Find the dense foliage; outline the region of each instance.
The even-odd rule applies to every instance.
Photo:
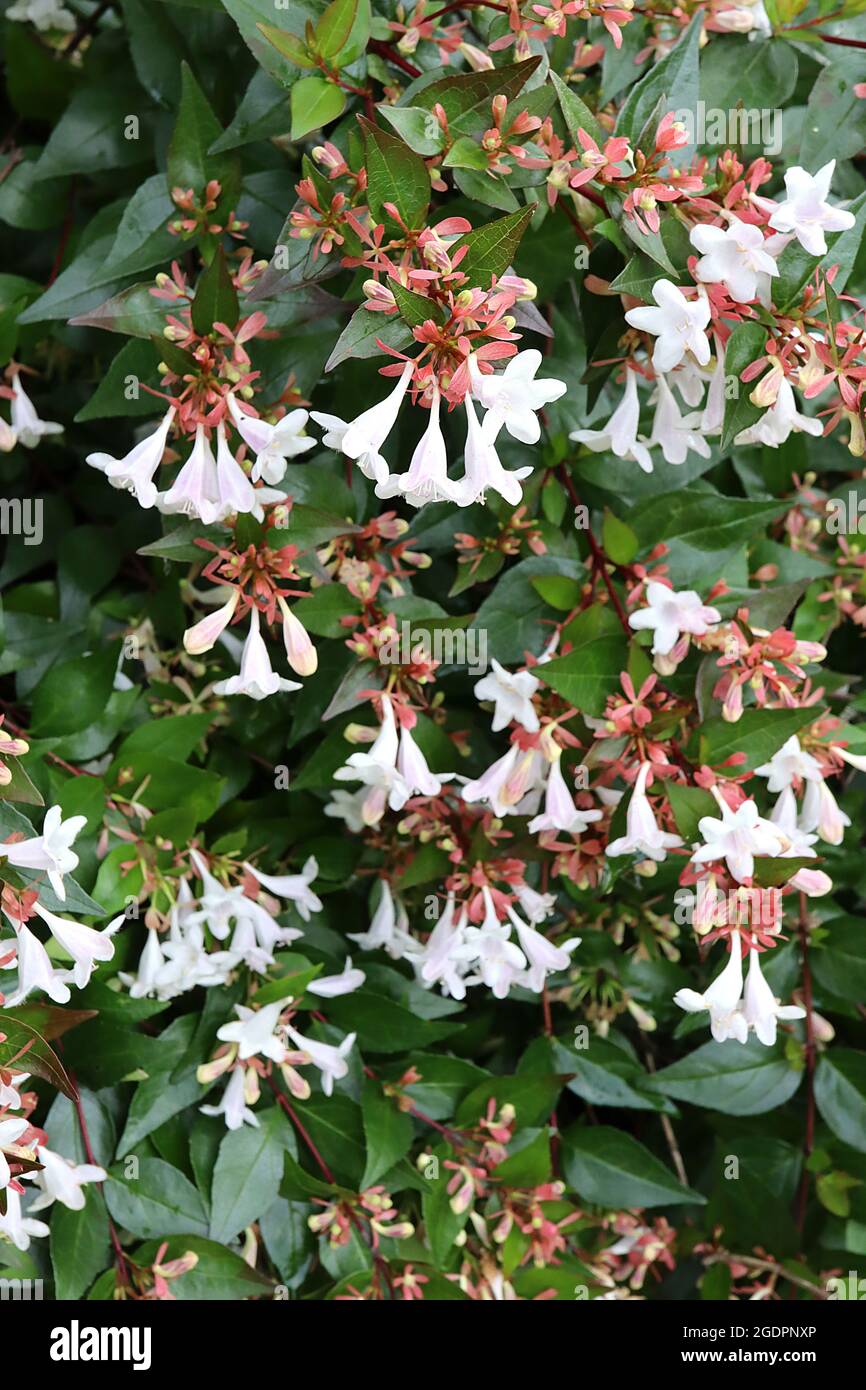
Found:
[[[845,1295],[866,1254],[866,949],[858,828],[863,812],[864,484],[866,28],[863,0],[551,0],[551,4],[374,0],[4,0],[8,117],[0,164],[3,584],[0,845],[0,1276],[46,1279],[56,1298],[817,1299]]]

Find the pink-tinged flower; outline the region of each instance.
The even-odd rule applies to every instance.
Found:
[[[218,1105],[203,1105],[199,1107],[201,1113],[214,1117],[223,1116],[227,1128],[231,1131],[239,1129],[244,1124],[259,1128],[259,1120],[249,1105],[246,1084],[247,1068],[239,1067],[231,1072],[228,1083]]]
[[[260,618],[258,608],[252,607],[250,615],[250,627],[242,652],[240,671],[237,675],[215,683],[214,694],[227,696],[243,694],[257,700],[262,700],[281,691],[291,691],[301,689],[301,684],[279,676],[273,671],[266,647],[260,632]]]
[[[733,878],[739,883],[751,880],[754,874],[756,856],[778,857],[786,847],[785,838],[779,828],[760,816],[755,802],[751,799],[744,800],[736,811],[732,811],[715,786],[713,791],[722,813],[722,819],[702,817],[699,822],[700,833],[706,843],[692,854],[692,862],[698,864],[725,861]]]
[[[319,872],[316,856],[309,856],[299,874],[270,875],[263,872],[249,863],[244,862],[244,870],[251,875],[270,893],[293,902],[301,918],[307,923],[311,914],[322,910],[322,901],[310,888]]]
[[[551,763],[545,791],[544,810],[528,824],[529,833],[534,834],[546,831],[559,831],[576,835],[582,834],[589,824],[602,819],[602,811],[578,809],[564,779],[561,768],[561,750],[557,749],[556,754]]]
[[[682,148],[689,144],[689,137],[687,129],[684,123],[676,119],[675,113],[667,112],[657,127],[655,138],[655,149],[659,152],[665,152],[675,149]]]
[[[709,341],[704,331],[711,317],[711,304],[705,294],[699,294],[697,298],[690,300],[670,281],[662,278],[653,285],[652,294],[657,307],[641,307],[630,310],[625,314],[626,321],[633,327],[656,337],[652,361],[657,372],[667,372],[678,366],[689,351],[700,366],[706,366],[711,356]]]
[[[462,791],[463,799],[468,803],[482,802],[488,804],[496,816],[512,815],[520,803],[534,785],[538,768],[539,756],[534,750],[522,751],[517,744],[512,744],[507,753],[493,764],[480,778],[466,783]]]
[[[40,990],[56,1003],[65,1003],[69,1001],[71,993],[66,982],[68,973],[55,969],[42,942],[24,923],[17,927],[15,958],[7,963],[6,968],[15,968],[17,972],[17,986],[14,992],[5,996],[6,1007],[14,1007],[23,1002],[33,990]]]
[[[818,838],[816,834],[806,832],[797,822],[797,808],[794,793],[790,785],[785,785],[770,816],[770,821],[780,829],[788,844],[780,858],[816,858],[816,852],[813,847]],[[789,881],[790,885],[812,897],[824,896],[832,890],[833,882],[824,871],[802,867]]]
[[[627,810],[626,835],[615,840],[607,846],[606,853],[609,858],[627,854],[638,854],[657,863],[665,860],[669,849],[682,847],[683,841],[679,835],[663,831],[658,825],[646,794],[646,787],[651,767],[650,762],[643,762],[640,767]]]
[[[29,1123],[28,1119],[0,1118],[0,1191],[4,1191],[8,1186],[11,1180],[11,1171],[6,1157],[3,1151],[4,1146],[15,1145],[28,1128]]]
[[[242,1062],[258,1056],[267,1058],[279,1064],[285,1059],[287,1050],[280,1034],[280,1017],[290,1000],[283,999],[254,1010],[241,1004],[234,1005],[238,1021],[222,1025],[217,1031],[217,1039],[232,1043],[238,1048],[237,1056]]]
[[[759,952],[753,948],[750,952],[749,971],[745,986],[743,1005],[743,1014],[747,1023],[754,1031],[759,1041],[765,1046],[772,1047],[776,1041],[778,1020],[794,1020],[806,1017],[805,1009],[793,1005],[780,1006],[762,972]]]
[[[317,670],[318,662],[317,653],[308,633],[299,619],[282,597],[278,596],[277,602],[281,612],[284,644],[288,663],[295,672],[302,676],[310,676]]]
[[[211,649],[233,618],[239,599],[239,589],[232,589],[229,598],[225,604],[206,616],[184,633],[183,644],[186,651],[192,655],[203,654]]]
[[[799,822],[801,828],[808,833],[817,830],[819,837],[826,843],[837,845],[841,843],[844,837],[844,830],[852,824],[847,814],[839,807],[832,793],[824,780],[814,780],[808,782],[803,800]]]
[[[303,1036],[288,1024],[285,1031],[304,1055],[304,1062],[311,1063],[320,1071],[323,1091],[326,1096],[332,1095],[334,1082],[348,1075],[348,1064],[345,1059],[354,1045],[356,1034],[352,1033],[346,1036],[338,1047],[312,1040]]]
[[[499,1000],[506,998],[512,986],[520,981],[522,974],[527,968],[527,961],[522,951],[509,939],[510,928],[498,920],[489,890],[483,888],[486,911],[482,927],[467,926],[463,933],[463,943],[454,950],[455,957],[468,963],[474,974],[466,976],[465,983],[471,985],[479,982],[485,984]]]
[[[832,207],[827,201],[836,161],[832,159],[813,177],[798,165],[785,172],[786,199],[771,213],[769,224],[776,231],[793,234],[809,255],[822,256],[828,251],[824,232],[836,233],[854,227],[855,217],[851,212]]]
[[[88,455],[86,462],[104,473],[111,485],[131,492],[142,507],[148,508],[153,506],[157,500],[157,489],[152,480],[164,454],[168,432],[176,410],[171,406],[155,431],[137,444],[124,456],[118,459],[104,452],[96,452]]]
[[[570,188],[577,189],[594,178],[604,183],[610,181],[620,173],[619,165],[630,158],[631,152],[628,140],[622,137],[612,137],[606,141],[602,151],[596,141],[581,127],[576,135],[581,148],[580,162],[584,167],[570,178]]]
[[[676,591],[657,581],[648,581],[645,592],[648,606],[630,614],[629,625],[636,630],[654,630],[652,652],[665,655],[671,652],[682,634],[704,637],[713,626],[721,621],[721,616],[715,608],[704,605],[696,591]]]
[[[223,425],[219,425],[217,431],[217,450],[216,457],[217,479],[217,520],[224,520],[234,515],[254,512],[260,505],[260,500],[250,480],[238,463],[228,444]],[[281,498],[283,494],[275,494]]]
[[[539,994],[543,989],[547,975],[567,969],[570,963],[570,955],[580,944],[580,938],[571,938],[561,947],[556,946],[540,933],[522,921],[512,908],[509,908],[509,916],[516,930],[520,946],[528,962],[529,988]]]
[[[216,521],[220,513],[219,494],[216,464],[204,426],[198,424],[192,452],[169,490],[156,496],[156,505],[160,511],[167,514],[181,513],[201,520],[207,525]]]
[[[745,1045],[748,1035],[748,1024],[741,1007],[741,997],[743,985],[742,957],[738,933],[732,937],[730,954],[726,966],[702,995],[691,989],[680,989],[674,996],[674,1002],[688,1013],[709,1011],[712,1037],[719,1043],[732,1038]]]
[[[578,429],[570,434],[571,439],[587,445],[593,452],[608,452],[625,461],[636,461],[644,472],[649,473],[653,471],[652,459],[648,449],[638,438],[640,404],[638,399],[636,374],[627,369],[623,398],[602,430]]]

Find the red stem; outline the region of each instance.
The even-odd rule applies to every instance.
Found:
[[[371,40],[368,43],[368,50],[399,68],[412,78],[420,76],[421,70],[409,62],[390,44],[383,41]]]
[[[624,609],[607,570],[607,557],[595,538],[589,526],[586,532],[588,542],[593,559],[593,564],[603,580],[612,604],[622,627],[627,636],[631,638],[633,634]],[[565,465],[560,464],[557,471],[575,507],[583,505]]]
[[[277,1101],[285,1111],[319,1167],[327,1182],[336,1186],[336,1181],[331,1171],[319,1152],[314,1142],[285,1095],[277,1086],[272,1076],[268,1076],[268,1083]]]

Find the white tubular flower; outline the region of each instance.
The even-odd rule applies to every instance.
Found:
[[[700,422],[701,433],[705,436],[719,434],[723,427],[725,408],[726,373],[724,348],[719,339],[715,337],[714,344],[716,357],[709,384],[706,401]]]
[[[522,498],[521,482],[533,472],[531,466],[509,471],[503,467],[495,447],[496,421],[488,414],[483,423],[479,422],[471,396],[468,392],[464,401],[467,417],[467,435],[464,454],[465,475],[460,484],[460,506],[468,506],[477,501],[484,502],[488,489],[498,492],[512,507],[518,506]]]
[[[67,1003],[71,996],[67,983],[67,973],[55,969],[41,941],[24,923],[17,927],[16,948],[16,959],[6,968],[17,968],[17,989],[4,1000],[7,1007],[14,1007],[23,1002],[33,990],[41,990],[56,1003]]]
[[[21,383],[20,377],[17,372],[12,379],[11,425],[18,443],[27,448],[35,448],[43,437],[63,432],[63,425],[55,422],[41,420]]]
[[[767,790],[771,793],[777,793],[792,786],[795,780],[814,781],[822,781],[823,775],[820,766],[812,755],[802,750],[798,737],[794,734],[771,758],[769,762],[755,769],[756,775],[767,778]]]
[[[693,227],[690,236],[691,243],[702,254],[696,266],[697,277],[704,282],[723,284],[732,300],[738,303],[749,303],[758,295],[759,274],[775,278],[780,273],[773,257],[767,250],[761,228],[731,216],[728,227],[720,227],[704,224]]]
[[[401,810],[410,795],[409,787],[397,767],[398,739],[392,704],[388,696],[382,696],[382,721],[379,733],[369,752],[356,752],[349,756],[347,763],[334,774],[336,780],[361,781],[368,788],[360,809],[364,826],[378,825],[387,806],[396,811]]]
[[[696,412],[683,415],[663,375],[659,375],[656,380],[657,398],[652,430],[648,445],[659,445],[666,462],[673,465],[679,465],[685,462],[690,450],[705,458],[710,457],[711,450],[701,432],[700,418]]]
[[[537,733],[540,727],[538,716],[532,704],[532,697],[539,688],[540,682],[531,672],[525,670],[515,673],[508,672],[494,657],[491,661],[491,671],[474,685],[474,695],[480,701],[492,701],[494,705],[492,732],[498,732],[505,728],[513,721],[518,722],[528,733]]]
[[[42,1192],[29,1206],[30,1213],[46,1208],[56,1201],[71,1210],[83,1210],[85,1203],[85,1195],[82,1189],[84,1184],[91,1182],[103,1183],[109,1175],[104,1168],[90,1163],[77,1164],[41,1145],[38,1150],[38,1158],[43,1167],[34,1174],[34,1182]]]
[[[228,935],[231,923],[243,915],[246,900],[241,886],[226,887],[210,872],[202,855],[194,848],[190,854],[191,863],[202,881],[202,891],[198,894],[199,910],[188,913],[187,922],[192,923],[204,923],[217,940],[224,940]]]
[[[836,744],[831,744],[830,750],[851,766],[862,772],[866,772],[866,755],[852,753],[846,748]]]
[[[527,445],[536,444],[540,437],[540,426],[537,414],[545,405],[559,399],[567,390],[566,383],[554,378],[535,380],[535,376],[543,361],[541,351],[530,349],[518,353],[508,361],[504,371],[498,375],[482,375],[474,355],[470,357],[469,364],[473,395],[489,413],[490,429],[495,435],[503,426],[513,438]]]
[[[283,637],[288,663],[298,675],[307,676],[314,674],[318,666],[318,659],[316,649],[306,629],[293,611],[280,595],[277,600],[282,617]]]
[[[252,607],[250,617],[250,628],[243,649],[239,674],[214,684],[214,693],[218,695],[229,695],[244,694],[255,700],[262,700],[277,693],[301,689],[301,684],[279,676],[273,671],[264,641],[260,632],[260,621],[258,608]]]
[[[372,917],[368,930],[363,933],[348,933],[349,939],[355,942],[364,950],[371,950],[390,947],[394,940],[397,927],[397,910],[390,886],[386,879],[379,879],[380,893],[377,907]]]
[[[71,33],[77,28],[77,17],[58,0],[18,0],[6,12],[5,19],[23,22],[32,22],[38,31],[45,33],[54,30]]]
[[[217,429],[216,473],[217,485],[217,520],[223,520],[234,515],[253,512],[258,504],[256,490],[236,459],[228,444],[224,427],[221,423]]]
[[[742,954],[738,935],[733,935],[727,965],[702,995],[691,989],[680,989],[674,996],[674,1002],[689,1013],[709,1010],[712,1037],[719,1043],[732,1038],[745,1045],[748,1035],[748,1024],[741,1008],[741,997],[743,986]]]
[[[107,927],[100,931],[77,922],[62,918],[49,911],[37,900],[34,904],[34,910],[47,925],[53,937],[74,962],[72,977],[78,988],[84,988],[88,982],[97,962],[106,962],[113,958],[115,949],[112,937],[126,919],[123,915],[118,916]]]
[[[136,973],[119,972],[119,979],[129,989],[130,998],[145,998],[158,993],[158,983],[161,975],[165,968],[166,961],[160,942],[158,932],[154,929],[147,929],[146,942],[139,960]]]
[[[0,1214],[0,1235],[6,1236],[17,1249],[23,1252],[29,1248],[31,1238],[47,1237],[50,1233],[50,1227],[45,1223],[23,1214],[20,1194],[11,1187],[6,1192],[7,1209],[5,1215]]]
[[[761,444],[774,449],[785,443],[791,434],[803,432],[817,438],[824,433],[821,421],[802,414],[797,408],[795,395],[791,385],[784,377],[779,385],[776,401],[753,426],[739,432],[734,441],[737,446]]]
[[[8,863],[16,867],[46,872],[51,886],[59,899],[65,902],[66,894],[63,876],[74,871],[79,862],[78,856],[70,847],[87,822],[87,817],[75,816],[63,820],[61,807],[55,804],[46,812],[41,834],[30,839],[9,845],[0,844],[0,857],[6,858]]]
[[[440,392],[434,387],[427,426],[413,453],[409,469],[405,474],[392,474],[376,485],[377,497],[386,498],[401,494],[410,505],[418,508],[428,502],[450,501],[455,503],[459,502],[462,487],[458,482],[450,480],[447,473],[447,450],[440,423]]]
[[[772,1047],[776,1041],[778,1020],[792,1020],[805,1018],[805,1009],[794,1005],[780,1006],[762,973],[758,950],[751,949],[748,975],[744,991],[743,1012],[746,1022],[754,1031],[759,1041],[765,1046]]]
[[[498,817],[514,814],[521,801],[535,786],[541,760],[535,750],[523,751],[516,744],[512,744],[507,753],[493,764],[476,780],[467,782],[463,787],[462,796],[467,803],[486,802]]]
[[[466,962],[477,974],[466,977],[465,984],[485,983],[499,1000],[506,998],[512,986],[521,981],[521,977],[527,969],[527,961],[522,951],[509,939],[511,927],[498,921],[489,890],[485,887],[482,891],[486,908],[485,917],[481,927],[467,926],[463,931],[463,943],[454,949],[455,958]]]
[[[580,429],[572,432],[569,438],[585,445],[595,452],[610,452],[622,460],[636,462],[645,473],[653,472],[652,458],[647,446],[638,439],[640,405],[638,396],[636,374],[627,369],[622,400],[602,430]]]
[[[779,858],[813,858],[817,855],[813,847],[818,838],[816,834],[805,832],[797,823],[797,809],[795,797],[791,786],[786,786],[782,791],[770,816],[771,822],[779,828],[787,842],[787,847]],[[829,876],[822,871],[802,867],[789,881],[790,885],[813,897],[823,896],[832,890],[833,884]]]
[[[335,1081],[344,1078],[348,1073],[348,1065],[346,1058],[354,1045],[356,1034],[352,1033],[346,1036],[338,1047],[309,1039],[303,1036],[288,1024],[286,1031],[288,1035],[304,1055],[303,1061],[311,1063],[320,1071],[323,1092],[327,1097],[332,1094]]]
[[[629,615],[629,625],[636,630],[654,630],[652,652],[656,655],[666,655],[671,652],[681,635],[704,636],[722,619],[714,607],[704,605],[696,591],[676,591],[656,581],[649,581],[645,591],[647,606]]]
[[[464,944],[464,930],[467,924],[466,908],[462,908],[459,919],[455,922],[455,902],[453,892],[447,898],[445,908],[427,942],[419,962],[420,982],[427,987],[438,983],[443,993],[461,1001],[466,995],[466,986],[463,978],[468,968],[467,963],[458,959],[457,949]]]
[[[409,791],[409,795],[439,796],[444,785],[454,774],[435,774],[431,771],[423,754],[409,729],[404,726],[401,730],[397,763],[397,768]]]
[[[299,914],[304,921],[309,922],[311,913],[322,911],[322,901],[309,887],[318,875],[318,863],[314,856],[310,856],[306,861],[300,874],[271,875],[265,874],[246,861],[243,866],[268,892],[293,902]]]
[[[245,1076],[246,1068],[239,1067],[231,1072],[228,1083],[218,1105],[203,1105],[199,1107],[201,1113],[215,1117],[222,1116],[229,1131],[239,1130],[244,1123],[254,1127],[259,1127],[259,1120],[247,1103]]]
[[[399,379],[387,397],[348,423],[338,417],[312,411],[312,418],[327,431],[322,440],[324,446],[338,450],[357,463],[362,473],[377,483],[384,484],[389,478],[389,468],[380,451],[395,423],[414,370],[414,363],[408,360]]]
[[[652,360],[656,372],[668,372],[680,364],[689,351],[700,366],[706,366],[711,355],[709,342],[705,330],[711,316],[710,301],[703,292],[690,301],[671,281],[662,278],[653,285],[652,295],[657,307],[639,307],[626,312],[625,319],[631,326],[656,337]]]
[[[786,199],[776,207],[770,218],[770,226],[780,232],[793,234],[809,255],[822,256],[828,251],[824,232],[834,233],[847,230],[854,226],[855,218],[851,212],[832,207],[827,201],[836,161],[832,159],[813,176],[799,166],[788,169],[785,174]]]
[[[5,1190],[11,1180],[11,1171],[6,1157],[2,1149],[6,1146],[15,1145],[28,1127],[30,1122],[26,1119],[6,1118],[0,1120],[0,1191]]]
[[[231,622],[237,607],[240,591],[233,588],[226,603],[213,612],[207,615],[196,624],[185,631],[183,639],[184,648],[190,655],[199,655],[211,650],[218,639]]]
[[[30,1078],[31,1073],[15,1072],[7,1072],[6,1074],[9,1078],[8,1084],[0,1078],[0,1109],[7,1110],[15,1110],[20,1109],[22,1104],[21,1089]]]
[[[683,842],[679,835],[662,831],[657,823],[646,794],[646,786],[651,767],[651,763],[643,762],[640,767],[627,810],[626,835],[615,840],[607,846],[606,853],[610,858],[633,853],[656,862],[663,862],[669,849],[681,847]]]
[[[353,992],[363,984],[366,978],[365,972],[357,968],[353,968],[351,957],[347,957],[343,971],[339,974],[328,976],[318,977],[309,983],[306,988],[308,992],[320,997],[327,998],[339,997]]]
[[[290,1000],[286,998],[254,1010],[239,1003],[234,1006],[239,1021],[221,1025],[216,1034],[218,1040],[237,1044],[238,1056],[242,1062],[257,1056],[265,1057],[278,1064],[286,1060],[287,1050],[277,1031],[280,1017]]]
[[[801,829],[808,833],[816,830],[822,841],[835,845],[842,844],[845,829],[851,825],[850,817],[840,808],[825,781],[821,780],[808,781],[802,805],[799,824]]]
[[[549,893],[540,893],[525,882],[514,885],[514,890],[521,908],[532,925],[545,921],[550,916],[554,908],[556,899],[555,894]]]
[[[315,439],[303,433],[309,417],[307,410],[297,409],[291,411],[275,424],[269,424],[244,412],[232,393],[227,396],[227,404],[234,425],[241,437],[255,455],[255,460],[251,475],[253,483],[262,480],[269,484],[278,484],[284,478],[288,460],[302,454],[315,446]]]
[[[96,452],[88,455],[86,462],[104,473],[111,485],[131,492],[142,507],[149,508],[157,502],[157,489],[152,480],[161,462],[165,449],[168,432],[175,414],[175,408],[171,406],[154,432],[138,443],[124,456],[118,459],[104,452]]]
[[[207,525],[217,520],[220,513],[220,504],[216,464],[204,426],[198,424],[192,451],[174,483],[166,492],[157,494],[156,503],[159,510],[165,514],[179,513],[201,520]]]
[[[551,763],[545,790],[544,810],[527,825],[529,833],[534,834],[546,831],[559,831],[578,836],[586,830],[589,824],[602,819],[602,811],[578,809],[563,777],[561,766],[561,750],[556,749],[556,754]]]
[[[753,878],[755,868],[754,861],[756,856],[778,857],[786,847],[785,837],[777,826],[760,816],[755,801],[747,798],[734,812],[730,808],[715,786],[713,792],[722,813],[722,819],[701,817],[698,830],[706,843],[692,854],[691,862],[701,864],[724,860],[733,878],[740,884]]]
[[[528,983],[531,990],[536,993],[542,992],[547,975],[567,969],[570,962],[571,953],[580,945],[580,938],[571,938],[561,947],[557,947],[541,934],[520,919],[513,908],[508,908],[509,917],[516,930],[520,946],[528,962]]]

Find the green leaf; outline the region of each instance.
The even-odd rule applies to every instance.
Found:
[[[835,1047],[820,1059],[815,1075],[814,1091],[817,1107],[826,1124],[841,1141],[861,1153],[866,1153],[866,1053],[847,1048]]]
[[[54,1281],[54,1293],[58,1301],[79,1300],[111,1259],[111,1249],[107,1211],[101,1190],[93,1185],[87,1185],[82,1190],[84,1202],[80,1209],[73,1211],[58,1201],[52,1206],[50,1217],[50,1250]]]
[[[570,87],[551,68],[550,77],[556,92],[563,115],[575,148],[580,151],[579,133],[582,129],[593,141],[602,149],[609,135],[602,127],[594,114],[586,105],[574,89]]]
[[[258,30],[275,50],[286,58],[293,64],[302,68],[315,68],[316,60],[311,56],[305,41],[297,35],[281,30],[275,26],[260,22],[255,26]],[[226,8],[233,8],[229,4]]]
[[[163,1159],[145,1156],[137,1159],[137,1174],[127,1178],[123,1164],[114,1166],[104,1187],[105,1199],[115,1223],[139,1237],[160,1239],[173,1235],[206,1235],[208,1228],[207,1210],[201,1195],[185,1175]]]
[[[394,225],[394,220],[384,206],[390,204],[396,207],[406,227],[412,230],[420,228],[424,223],[430,198],[430,178],[424,161],[399,137],[376,126],[360,117],[360,124],[365,138],[366,162],[368,175],[367,200],[374,222]]]
[[[410,1117],[398,1108],[395,1100],[384,1093],[380,1084],[369,1077],[364,1080],[361,1102],[365,1138],[367,1147],[367,1162],[361,1182],[361,1189],[365,1190],[373,1185],[402,1159],[409,1150],[413,1136],[413,1126]]]
[[[379,355],[384,351],[379,345],[380,341],[401,352],[414,341],[411,329],[403,319],[396,317],[386,318],[380,313],[375,313],[362,306],[357,309],[335,345],[325,366],[325,371],[329,372],[348,358],[367,358]]]
[[[725,1043],[710,1042],[646,1079],[646,1088],[707,1109],[738,1116],[761,1115],[786,1103],[798,1089],[802,1073],[789,1066],[781,1039],[771,1049],[751,1037],[746,1044],[729,1041]]]
[[[296,1153],[294,1135],[287,1118],[276,1105],[258,1113],[259,1127],[244,1126],[226,1134],[220,1145],[212,1182],[210,1238],[226,1244],[270,1207],[278,1195],[286,1150]]]
[[[823,933],[821,943],[811,955],[811,966],[813,975],[823,989],[836,996],[857,1003],[866,998],[866,946],[861,919],[856,916],[834,917],[822,924]]]
[[[485,290],[489,289],[492,279],[501,277],[513,263],[522,237],[532,218],[533,208],[524,208],[474,230],[463,236],[451,249],[452,263],[460,248],[468,248],[459,264],[460,271],[468,276],[469,285]]]
[[[180,1301],[233,1301],[249,1298],[263,1298],[272,1293],[273,1283],[265,1275],[250,1267],[240,1255],[211,1240],[195,1235],[180,1235],[169,1238],[167,1250],[161,1258],[166,1262],[178,1259],[189,1251],[198,1257],[194,1268],[171,1282],[171,1296]],[[143,1244],[137,1251],[137,1258],[145,1267],[155,1261],[160,1242],[154,1241]]]
[[[515,98],[540,66],[540,58],[533,57],[522,62],[486,70],[445,76],[411,95],[413,103],[431,110],[438,104],[444,108],[450,131],[484,131],[490,124],[490,102],[494,96],[504,95],[509,102]]]
[[[644,75],[630,90],[618,115],[616,134],[626,136],[633,145],[637,143],[645,124],[655,112],[660,100],[664,98],[664,110],[696,112],[699,93],[699,56],[703,27],[702,15],[694,16],[687,30],[682,34],[674,48],[657,63],[651,65]]]
[[[819,712],[813,707],[799,709],[772,709],[750,708],[744,710],[739,720],[733,723],[720,718],[707,719],[701,727],[698,738],[699,761],[717,768],[736,752],[744,754],[744,760],[730,770],[738,776],[765,764],[790,737],[815,721]]]
[[[77,1096],[77,1090],[52,1048],[36,1029],[13,1013],[4,1012],[0,1014],[0,1068],[28,1072],[45,1080],[74,1101]]]
[[[418,327],[429,320],[439,323],[443,322],[443,311],[439,305],[428,297],[407,289],[392,280],[390,286],[402,318],[412,328]]]
[[[625,669],[628,645],[624,637],[617,635],[594,638],[581,645],[576,646],[566,655],[555,659],[540,668],[543,681],[557,691],[580,712],[598,716],[603,713],[608,696],[619,689],[621,672]]]
[[[676,492],[651,497],[634,508],[628,519],[644,550],[648,551],[662,540],[668,544],[667,562],[669,577],[676,587],[691,585],[705,591],[709,586],[709,577],[715,580],[728,559],[755,537],[756,533],[785,511],[785,504],[776,500],[760,501],[723,497],[711,490],[688,487]]]
[[[218,247],[215,256],[198,281],[191,311],[193,327],[198,334],[205,335],[212,331],[215,323],[225,324],[229,329],[235,329],[239,315],[239,307],[237,295],[222,247]]]
[[[573,1126],[562,1135],[562,1165],[567,1182],[584,1201],[613,1208],[664,1206],[689,1203],[702,1204],[707,1200],[702,1194],[682,1185],[660,1160],[629,1134],[607,1126]]]
[[[217,179],[222,187],[220,203],[233,207],[239,188],[239,168],[236,158],[230,154],[215,156],[209,152],[222,133],[222,128],[188,65],[185,61],[181,68],[181,97],[176,121],[169,145],[167,159],[167,179],[169,192],[176,188],[193,191],[200,200],[210,179]]]
[[[291,135],[293,140],[299,140],[312,131],[318,129],[336,119],[342,114],[346,104],[346,92],[320,75],[316,74],[296,80],[291,89]]]
[[[315,44],[318,54],[330,64],[338,68],[349,66],[365,49],[369,37],[371,20],[370,0],[332,0],[317,23],[315,30]]]

